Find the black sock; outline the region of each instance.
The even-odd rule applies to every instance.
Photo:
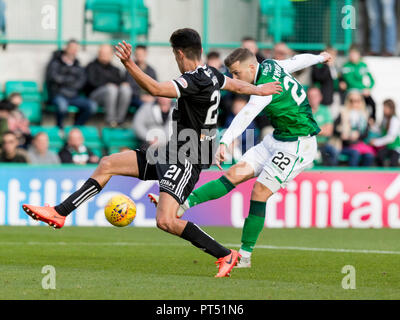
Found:
[[[83,185],[81,188],[72,194],[65,200],[59,205],[55,206],[55,210],[62,216],[67,216],[74,210],[83,203],[91,198],[100,192],[102,188],[96,180],[89,178]]]
[[[217,258],[225,257],[231,253],[231,251],[220,244],[216,241],[210,236],[203,231],[196,225],[190,222],[188,222],[186,226],[181,235],[181,239],[182,238],[191,242],[195,246],[199,248],[209,254]]]

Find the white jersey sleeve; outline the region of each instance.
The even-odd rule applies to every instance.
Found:
[[[234,118],[231,124],[222,137],[221,142],[229,146],[235,139],[241,135],[250,124],[256,117],[272,100],[272,96],[258,96],[252,95],[249,101],[242,109]]]
[[[324,57],[320,55],[306,54],[298,54],[300,55],[296,55],[289,59],[283,60],[273,60],[286,70],[286,72],[291,73],[295,72],[308,67],[312,66],[312,65],[324,62]]]

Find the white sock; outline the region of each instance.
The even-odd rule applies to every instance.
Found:
[[[248,251],[246,251],[242,249],[241,250],[240,248],[239,253],[242,257],[243,258],[250,258],[252,253]]]
[[[181,206],[185,211],[189,209],[190,208],[188,200],[186,199],[185,201]]]

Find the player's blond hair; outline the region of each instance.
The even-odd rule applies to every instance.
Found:
[[[240,62],[246,61],[249,59],[253,59],[255,63],[256,62],[257,62],[255,55],[249,50],[245,48],[239,48],[235,50],[230,54],[228,56],[224,61],[225,64],[228,68],[232,66],[235,62],[239,61]]]

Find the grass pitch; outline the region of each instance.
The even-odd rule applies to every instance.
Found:
[[[230,278],[214,279],[216,269],[213,258],[180,239],[153,228],[111,228],[67,227],[56,231],[46,227],[0,227],[0,299],[188,299],[400,299],[400,273],[398,268],[400,260],[400,230],[382,229],[378,230],[332,229],[264,229],[254,252],[251,269],[234,269]],[[219,241],[232,247],[240,243],[241,229],[209,227],[204,229]],[[53,265],[56,271],[56,290],[46,290],[42,289],[42,279],[47,275],[41,273],[44,265]],[[356,289],[342,289],[342,280],[346,275],[340,272],[345,265],[353,265],[356,271]]]

